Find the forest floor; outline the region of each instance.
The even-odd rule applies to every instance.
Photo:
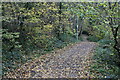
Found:
[[[89,67],[91,63],[92,51],[93,53],[94,49],[97,45],[97,43],[93,42],[89,42],[86,40],[86,36],[84,36],[83,42],[79,42],[69,46],[62,49],[57,50],[52,52],[49,54],[47,54],[40,56],[41,57],[31,62],[25,64],[21,66],[22,67],[16,70],[17,71],[12,72],[5,76],[5,77],[10,78],[88,78],[90,77],[89,72],[89,68],[91,67]]]

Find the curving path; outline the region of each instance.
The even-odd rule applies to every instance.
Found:
[[[97,44],[93,42],[81,42],[77,43],[68,47],[66,47],[63,49],[55,51],[50,54],[47,54],[42,56],[38,59],[36,59],[36,60],[29,63],[23,64],[25,65],[21,66],[21,68],[16,70],[15,72],[10,73],[5,77],[14,78],[88,78],[89,76],[89,59],[91,51],[93,51],[93,50]]]

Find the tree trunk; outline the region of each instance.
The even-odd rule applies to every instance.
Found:
[[[114,46],[114,50],[115,48],[117,52],[120,53],[120,47],[119,49],[118,44],[117,37],[118,36],[117,32],[118,34],[119,24],[118,27],[113,27],[114,23],[113,25],[113,19],[114,18],[110,17],[109,18],[110,23],[109,24],[112,30],[112,34],[113,34],[115,45]],[[112,10],[113,10],[113,9],[116,4],[116,2],[112,8],[111,3],[110,1],[109,3],[109,9]],[[120,54],[119,55],[120,57]]]
[[[83,27],[82,23],[85,22],[81,20],[80,27],[80,31],[78,36],[81,36],[83,28]]]

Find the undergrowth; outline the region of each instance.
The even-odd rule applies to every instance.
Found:
[[[117,65],[120,61],[116,52],[113,48],[112,45],[113,45],[113,41],[109,40],[101,40],[97,42],[99,43],[99,45],[95,50],[94,55],[93,53],[92,63],[90,67],[91,67],[90,70],[90,74],[92,77],[99,78],[117,78],[119,77],[119,73],[120,69]]]
[[[87,40],[92,42],[96,42],[100,40],[98,37],[94,36],[88,36]]]

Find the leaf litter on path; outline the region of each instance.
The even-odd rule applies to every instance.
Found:
[[[91,50],[92,52],[94,48],[95,48],[97,44],[94,42],[79,42],[81,43],[77,43],[73,45],[69,46],[51,53],[52,54],[46,54],[35,60],[29,63],[23,64],[25,65],[21,66],[22,67],[16,70],[17,71],[12,72],[5,76],[5,78],[88,78],[90,76],[89,73],[89,67],[90,63],[89,59],[91,55]]]

